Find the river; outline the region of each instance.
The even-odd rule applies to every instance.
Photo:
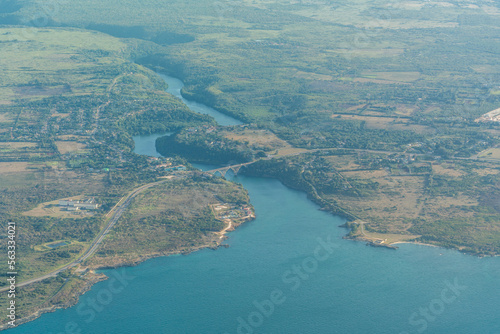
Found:
[[[199,251],[186,256],[173,256],[151,259],[135,267],[103,271],[113,279],[96,284],[75,307],[44,315],[39,319],[6,332],[11,333],[80,333],[99,334],[166,333],[221,334],[246,333],[278,334],[387,333],[401,334],[414,333],[460,334],[483,333],[500,333],[500,318],[498,314],[500,303],[500,258],[479,258],[440,248],[403,243],[398,250],[368,247],[362,243],[341,239],[347,230],[337,227],[345,221],[320,210],[301,193],[287,188],[276,180],[232,175],[228,173],[227,177],[244,185],[256,210],[257,219],[228,234],[229,248]],[[157,154],[147,141],[153,137],[136,137],[136,153],[152,155]]]
[[[232,117],[222,113],[212,108],[201,103],[185,99],[181,94],[181,90],[184,86],[183,82],[176,78],[162,74],[158,75],[167,83],[168,87],[166,91],[180,99],[185,104],[192,110],[198,113],[202,114],[206,114],[212,116],[218,124],[223,126],[240,125],[244,123]]]

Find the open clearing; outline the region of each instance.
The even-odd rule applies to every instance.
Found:
[[[37,146],[37,143],[29,142],[0,142],[0,151],[4,149],[16,149],[33,148]]]
[[[0,122],[6,123],[7,122],[11,122],[13,119],[12,115],[11,115],[7,113],[0,113]],[[0,102],[0,105],[3,104],[1,100]]]
[[[390,82],[412,82],[417,80],[421,77],[419,72],[375,72],[367,71],[362,73],[362,78],[371,79],[375,79],[382,80]]]
[[[480,158],[496,159],[500,160],[500,148],[490,148],[479,153],[478,156]]]
[[[331,118],[338,118],[347,120],[351,120],[364,121],[367,128],[374,129],[402,130],[407,130],[423,134],[436,132],[432,128],[418,124],[414,124],[410,123],[408,119],[404,118],[392,117],[379,117],[375,116],[355,115],[343,115],[333,114]]]
[[[10,173],[23,172],[27,171],[28,163],[29,162],[0,162],[0,174]]]
[[[300,71],[297,71],[293,76],[293,77],[298,78],[312,80],[324,80],[328,81],[333,79],[334,78],[330,75],[325,75],[316,73]]]
[[[234,140],[244,142],[248,142],[249,145],[257,144],[258,145],[267,145],[274,148],[286,147],[290,146],[287,142],[279,138],[271,132],[267,130],[249,130],[245,129],[245,130],[237,132],[228,132],[224,134],[225,137]]]
[[[355,235],[359,238],[368,241],[390,245],[390,244],[404,242],[409,242],[416,239],[420,237],[420,235],[397,234],[391,233],[384,234],[368,231],[366,229],[364,225],[367,222],[360,221],[354,222],[360,225],[360,227]]]
[[[62,154],[81,151],[82,150],[86,147],[86,145],[78,142],[72,141],[57,141],[55,142],[59,152]]]
[[[254,145],[265,146],[271,151],[275,150],[277,156],[289,155],[303,153],[308,151],[307,149],[295,148],[285,141],[279,138],[273,133],[267,130],[254,130],[247,129],[237,132],[228,132],[224,133],[224,137],[234,140],[243,142],[247,142],[250,146]],[[269,152],[272,154],[273,152]]]
[[[42,217],[65,218],[80,218],[87,217],[93,215],[92,211],[81,210],[77,211],[68,211],[62,210],[58,205],[58,200],[54,200],[56,201],[52,201],[39,204],[36,208],[22,213],[22,214],[26,216],[37,217]],[[75,197],[66,198],[64,199],[78,200],[83,198],[83,196],[73,196]]]
[[[456,169],[453,165],[445,164],[437,165],[439,164],[433,164],[432,167],[433,173],[441,175],[445,175],[453,177],[460,177],[464,175],[465,175],[465,173],[461,171]]]

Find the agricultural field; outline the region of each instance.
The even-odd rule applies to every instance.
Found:
[[[85,150],[86,145],[82,143],[71,141],[56,141],[55,143],[60,154],[72,153],[74,152],[85,153],[84,148]]]
[[[302,147],[329,147],[374,148],[369,146],[402,150],[395,143],[423,142],[423,135],[436,150],[454,151],[461,156],[469,156],[497,142],[498,130],[494,124],[478,125],[471,122],[486,112],[498,108],[500,71],[489,40],[498,35],[497,12],[494,5],[459,1],[386,3],[378,0],[345,4],[314,2],[285,3],[256,0],[215,3],[208,1],[183,1],[127,3],[88,1],[83,3],[71,1],[61,3],[51,17],[51,25],[61,24],[98,31],[120,38],[130,38],[143,47],[134,51],[135,61],[180,77],[186,84],[183,94],[247,121],[261,124],[292,145]],[[28,17],[39,10],[38,4],[27,4],[16,14],[19,18]],[[474,133],[474,138],[459,149],[452,142],[461,140],[467,133]],[[336,117],[345,114],[354,114],[368,118]],[[393,138],[382,138],[388,130]],[[464,44],[471,45],[470,51],[462,49]]]
[[[119,39],[99,32],[70,28],[30,28],[29,40],[24,40],[26,29],[0,26],[0,66],[5,72],[0,85],[0,189],[0,209],[1,225],[4,231],[7,221],[15,221],[18,227],[18,255],[24,260],[18,266],[20,282],[41,276],[74,261],[85,252],[105,223],[107,212],[131,189],[156,180],[162,174],[152,171],[146,158],[133,154],[132,133],[142,134],[199,123],[210,123],[209,118],[191,113],[176,99],[164,92],[164,85],[154,72],[132,62],[129,58],[137,43],[130,45]],[[39,309],[67,305],[76,301],[77,296],[102,276],[89,273],[87,277],[72,271],[60,277],[19,289],[24,301],[19,307],[19,316],[27,316]],[[75,214],[62,211],[56,205],[58,198],[95,197],[101,206],[91,214]],[[49,247],[60,241],[67,243],[62,247]],[[1,238],[0,245],[5,248],[7,239]],[[7,272],[5,261],[0,268]]]
[[[489,42],[498,37],[500,12],[495,3],[452,1],[446,2],[420,1],[389,3],[378,0],[351,3],[295,2],[248,0],[237,2],[186,1],[102,2],[92,0],[84,2],[64,1],[52,12],[46,28],[33,30],[28,39],[23,28],[3,28],[1,59],[10,59],[20,47],[24,54],[10,62],[4,85],[0,88],[2,136],[5,144],[0,146],[0,155],[9,162],[16,156],[23,162],[52,162],[62,159],[66,163],[44,163],[36,171],[57,173],[67,167],[101,171],[123,168],[123,151],[130,147],[130,138],[122,137],[116,148],[105,153],[113,155],[113,162],[93,158],[94,150],[88,143],[99,133],[99,124],[112,124],[102,116],[111,117],[129,134],[148,133],[179,127],[182,121],[157,123],[166,116],[162,110],[151,116],[145,112],[158,109],[152,98],[174,106],[175,101],[157,91],[162,87],[150,71],[133,63],[137,63],[178,76],[186,83],[183,94],[252,123],[256,128],[226,131],[220,137],[252,150],[285,157],[328,148],[377,152],[386,156],[408,154],[426,161],[412,162],[411,166],[390,164],[381,169],[363,172],[359,161],[348,156],[325,156],[324,160],[340,171],[345,182],[367,186],[377,183],[385,195],[355,205],[339,195],[331,195],[331,201],[346,201],[345,206],[351,211],[365,212],[380,206],[371,228],[402,231],[407,221],[423,215],[422,206],[434,214],[439,211],[423,194],[434,177],[450,179],[496,177],[495,165],[483,166],[483,160],[495,163],[500,130],[495,122],[473,122],[500,105],[500,68],[497,63],[496,44]],[[58,100],[55,108],[38,109],[28,103],[55,97],[78,96],[86,111],[71,109],[71,102]],[[41,10],[38,3],[19,1],[20,10],[10,14],[10,19],[27,20]],[[438,199],[450,207],[461,202],[477,205],[477,197],[465,193],[454,199]],[[20,128],[42,129],[36,135],[36,146],[15,146],[12,140],[28,142],[28,133]],[[132,96],[140,96],[143,104],[126,107],[112,99],[119,95],[130,103]],[[205,122],[209,120],[192,116],[190,121]],[[394,187],[400,190],[400,198],[391,192]],[[54,134],[48,141],[43,138],[46,132]],[[22,101],[23,108],[13,105],[13,101]],[[24,173],[35,171],[18,165]],[[324,176],[335,179],[335,173]],[[141,90],[133,90],[138,82]]]
[[[2,46],[0,53],[0,59],[3,59],[3,83],[0,87],[0,100],[9,101],[16,99],[38,99],[50,96],[77,94],[90,94],[93,89],[105,87],[108,82],[104,78],[100,80],[93,78],[91,72],[83,75],[81,74],[93,66],[97,67],[112,64],[118,65],[125,62],[118,57],[121,50],[127,45],[117,39],[100,33],[65,29],[30,29],[30,39],[23,42],[21,38],[27,34],[24,28],[2,28],[0,32],[0,42]],[[100,57],[91,54],[98,50],[109,56]],[[3,117],[9,119],[9,116]]]

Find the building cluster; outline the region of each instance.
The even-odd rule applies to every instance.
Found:
[[[212,207],[215,211],[216,218],[221,219],[226,219],[243,218],[254,217],[254,214],[252,210],[249,206],[238,206],[227,204],[217,204]]]
[[[165,164],[157,165],[156,168],[157,170],[172,171],[184,171],[188,169],[183,165],[173,166],[172,165],[170,162],[169,164]]]
[[[81,200],[59,200],[59,207],[68,211],[89,210],[94,210],[98,209],[99,205],[95,200],[94,198],[87,198],[89,199]]]
[[[174,165],[175,161],[173,163],[171,158],[166,158],[160,157],[162,158],[154,157],[149,157],[148,160],[150,167],[151,170],[162,171],[183,171],[187,170],[187,167],[181,164],[177,165]]]

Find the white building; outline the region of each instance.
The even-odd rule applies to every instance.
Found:
[[[59,206],[65,208],[69,211],[73,211],[81,209],[90,210],[94,210],[98,209],[99,205],[100,204],[96,203],[94,198],[89,198],[83,201],[65,200],[59,200]]]

